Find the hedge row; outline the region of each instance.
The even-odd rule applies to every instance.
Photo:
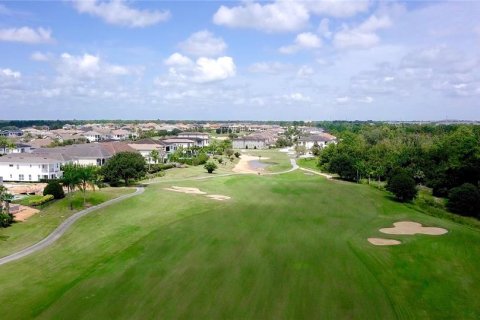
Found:
[[[54,199],[54,196],[50,194],[48,194],[38,199],[30,201],[30,203],[28,203],[32,206],[39,206],[44,204]]]

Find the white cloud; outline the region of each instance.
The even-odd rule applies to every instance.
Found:
[[[357,0],[353,1],[337,0],[324,0],[320,1],[306,1],[305,4],[313,14],[330,16],[338,18],[344,18],[351,17],[357,14],[365,12],[369,9],[372,1],[368,0]]]
[[[330,25],[329,27],[330,22],[329,19],[325,18],[323,18],[320,23],[317,32],[323,37],[327,39],[330,39],[333,33],[330,30]]]
[[[287,100],[299,102],[307,102],[311,101],[311,98],[302,94],[302,93],[295,92],[287,95],[284,95],[283,98]]]
[[[262,5],[258,3],[247,2],[239,6],[229,8],[222,5],[214,15],[213,22],[218,25],[224,25],[229,27],[248,28],[252,28],[267,32],[275,32],[294,31],[303,28],[307,23],[310,17],[308,11],[302,3],[291,1],[279,1]]]
[[[336,98],[336,102],[339,104],[344,104],[349,102],[350,101],[350,97],[348,96],[341,96],[343,97],[338,97]]]
[[[305,49],[314,49],[318,48],[322,46],[322,41],[318,36],[314,34],[309,32],[304,32],[306,33],[301,33],[297,35],[293,45],[288,46],[284,46],[279,49],[280,52],[284,54],[291,54],[299,51]]]
[[[51,30],[39,27],[40,28],[34,29],[27,27],[23,27],[19,28],[6,28],[0,29],[0,41],[19,42],[31,44],[45,43],[49,43],[53,42],[53,38],[51,36]]]
[[[170,18],[170,11],[146,10],[140,10],[132,8],[125,4],[124,0],[99,1],[97,0],[74,0],[73,4],[76,10],[81,13],[87,13],[93,16],[99,17],[107,23],[135,28],[136,27],[145,27],[157,24],[166,21]]]
[[[32,52],[31,57],[30,55],[31,60],[43,62],[44,61],[48,61],[50,58],[48,54],[45,54],[41,52],[37,51],[33,53]]]
[[[0,69],[0,76],[7,78],[15,79],[19,79],[21,77],[21,73],[17,71],[14,71],[8,68],[4,69]]]
[[[169,66],[169,74],[170,80],[159,78],[154,81],[161,86],[176,85],[180,85],[185,81],[190,81],[200,83],[219,81],[235,76],[236,72],[236,67],[232,58],[227,56],[215,58],[201,57],[194,62],[189,58],[178,53],[174,53],[164,61],[165,65]]]
[[[388,28],[392,25],[391,19],[387,16],[376,17],[378,16],[372,14],[365,22],[354,28],[350,28],[346,26],[334,36],[334,45],[338,48],[370,48],[377,45],[380,41],[380,37],[376,34],[376,30]]]
[[[300,68],[297,72],[297,76],[300,77],[308,77],[314,74],[314,71],[310,66],[304,65],[300,67]]]
[[[248,69],[250,72],[255,73],[276,74],[288,68],[288,66],[282,63],[278,62],[259,62],[251,65]]]
[[[184,66],[193,64],[192,60],[189,58],[179,53],[174,53],[165,60],[164,59],[164,64],[168,66]]]
[[[374,100],[373,98],[369,96],[364,96],[366,97],[362,97],[357,100],[360,102],[367,103],[369,104],[373,102]]]
[[[210,32],[206,30],[202,30],[193,34],[185,41],[180,43],[179,46],[182,51],[188,55],[209,57],[222,55],[227,48],[227,45],[222,38],[216,37]]]
[[[272,3],[262,4],[249,1],[245,1],[242,5],[231,7],[221,6],[214,15],[213,22],[218,25],[224,25],[230,27],[257,29],[266,32],[283,32],[296,31],[302,29],[308,24],[311,15],[330,16],[340,18],[344,18],[353,16],[359,13],[366,12],[369,8],[371,1],[367,0],[346,1],[342,0],[302,1],[290,1],[278,0]]]

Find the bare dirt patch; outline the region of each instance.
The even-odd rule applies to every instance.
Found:
[[[242,154],[239,161],[236,165],[232,170],[234,172],[238,173],[257,174],[265,170],[261,169],[257,169],[257,170],[253,169],[250,165],[250,161],[255,161],[260,159],[264,160],[269,159],[264,157],[260,158],[257,156],[253,156],[245,154]]]
[[[223,201],[231,199],[231,197],[223,195],[206,195],[206,197],[207,197],[214,200]]]
[[[400,241],[391,239],[377,238],[368,238],[367,240],[372,244],[378,246],[387,246],[400,245],[401,243]]]
[[[449,231],[443,228],[433,227],[425,227],[421,224],[416,222],[406,221],[403,221],[394,223],[394,227],[390,228],[383,228],[379,231],[386,234],[403,235],[413,235],[417,234],[436,235],[443,235]]]
[[[14,217],[16,221],[21,221],[21,222],[25,221],[32,216],[39,212],[39,210],[26,206],[19,205],[19,209],[15,214],[14,212]]]
[[[171,188],[164,188],[165,190],[183,193],[190,194],[195,194],[204,195],[207,193],[202,191],[197,188],[185,187],[172,186]]]
[[[42,194],[44,189],[46,185],[46,183],[35,183],[33,184],[4,184],[4,185],[8,190],[8,191],[14,195],[23,194]]]

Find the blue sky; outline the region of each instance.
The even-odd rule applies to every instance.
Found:
[[[169,1],[84,0],[80,1],[0,1],[0,119],[149,119],[278,120],[397,120],[480,119],[480,1],[349,1],[339,0],[317,1]]]

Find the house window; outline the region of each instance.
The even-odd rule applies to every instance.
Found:
[[[38,174],[37,179],[40,181],[41,180],[41,176],[39,175]]]
[[[13,178],[11,173],[10,176],[11,180]]]
[[[24,180],[24,175],[23,174],[19,174],[19,180],[22,181]]]
[[[17,171],[19,169],[19,165],[17,163],[16,169],[17,167]]]
[[[13,167],[14,165],[13,164],[9,164],[9,167]]]
[[[29,180],[32,180],[32,177],[30,173],[29,176]]]

